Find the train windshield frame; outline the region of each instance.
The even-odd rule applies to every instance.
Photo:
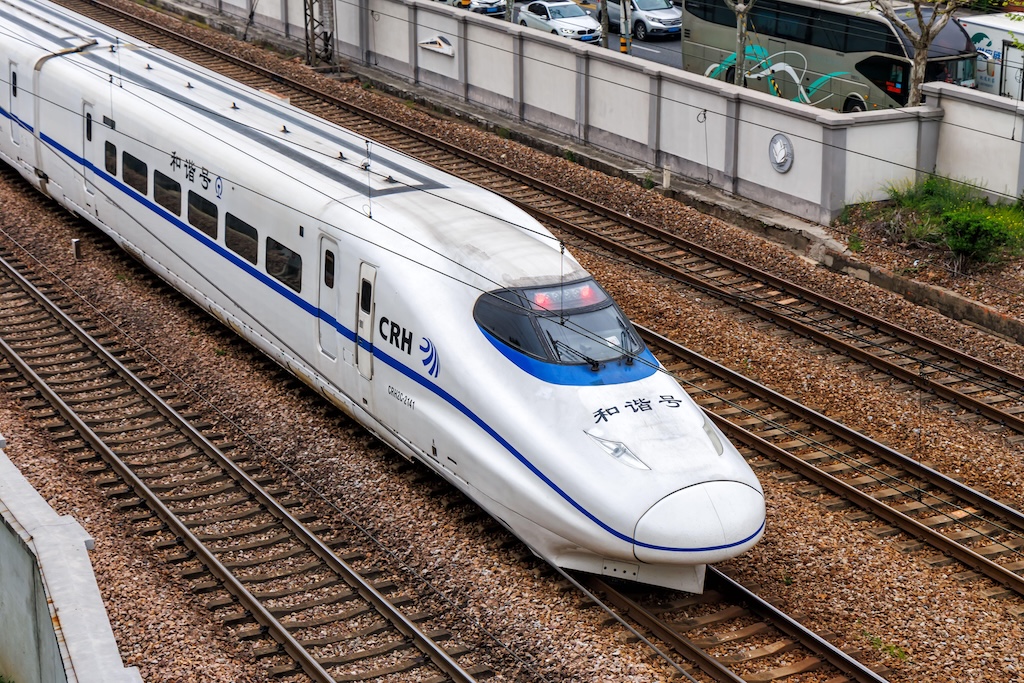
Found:
[[[611,298],[593,279],[589,279],[541,287],[505,289],[485,293],[479,297],[474,308],[474,319],[481,328],[498,341],[517,351],[546,362],[565,365],[588,365],[597,370],[601,364],[625,359],[629,361],[643,352],[645,347],[633,326]]]

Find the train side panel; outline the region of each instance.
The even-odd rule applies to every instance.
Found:
[[[0,121],[2,125],[0,136],[0,153],[7,162],[37,187],[39,181],[34,177],[35,165],[34,161],[35,149],[33,134],[35,127],[35,112],[36,100],[32,76],[35,63],[45,54],[35,47],[16,40],[4,40],[0,46],[0,66],[3,70],[5,91],[0,99]]]

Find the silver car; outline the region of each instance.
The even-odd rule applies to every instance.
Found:
[[[554,2],[536,1],[519,10],[519,24],[550,32],[557,35],[587,42],[599,41],[602,35],[600,23],[587,11],[574,2],[568,1]]]
[[[681,35],[682,13],[681,9],[673,4],[671,0],[630,0],[632,4],[631,10],[632,32],[635,38],[643,41],[649,37],[677,37]],[[621,34],[621,3],[617,0],[608,0],[608,9],[609,27],[618,26]]]

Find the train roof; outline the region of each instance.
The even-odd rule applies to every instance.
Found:
[[[382,226],[369,240],[435,269],[456,262],[465,271],[457,275],[483,289],[535,285],[583,277],[587,274],[542,226],[509,202],[475,186],[295,108],[279,95],[255,90],[116,31],[69,14],[56,5],[22,0],[0,0],[0,16],[33,36],[25,50],[41,58],[54,54],[95,81],[118,102],[117,116],[162,117],[176,127],[176,144],[201,148],[215,139],[223,155],[209,161],[226,165],[216,173],[252,189],[260,173],[273,170],[295,184],[290,199],[304,205],[294,207],[315,217],[333,216],[341,229],[355,235],[353,213],[359,214],[359,224]]]

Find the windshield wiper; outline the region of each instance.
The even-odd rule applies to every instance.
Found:
[[[560,340],[556,340],[548,330],[546,332],[557,354],[560,347],[581,359],[590,365],[590,369],[595,372],[599,370],[599,362],[573,347],[567,343]],[[559,358],[563,357],[559,352]]]
[[[623,351],[623,355],[625,356],[625,361],[627,365],[632,365],[634,361],[634,357],[631,348],[627,348],[627,340],[633,341],[632,335],[626,330],[624,328],[620,334],[620,345]]]

